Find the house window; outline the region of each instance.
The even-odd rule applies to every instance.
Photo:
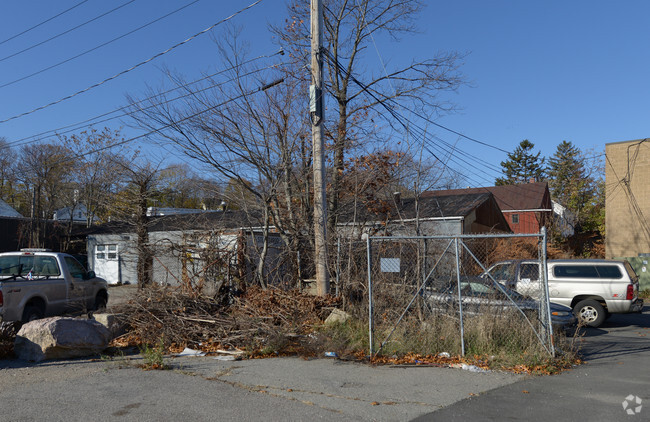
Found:
[[[513,214],[512,213],[511,218],[513,224],[518,224],[519,222],[519,214]]]
[[[96,251],[95,255],[96,259],[103,260],[117,260],[117,253],[118,249],[116,244],[101,244],[96,246]]]

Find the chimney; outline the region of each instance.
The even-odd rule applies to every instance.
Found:
[[[399,192],[394,192],[393,194],[395,203],[398,205],[402,205],[401,198],[401,193]]]

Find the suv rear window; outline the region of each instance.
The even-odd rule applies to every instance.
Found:
[[[554,276],[558,278],[602,278],[619,279],[623,276],[619,267],[615,265],[556,265],[553,270]]]

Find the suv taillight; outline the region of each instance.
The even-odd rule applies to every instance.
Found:
[[[629,284],[627,287],[626,301],[627,300],[633,300],[634,298],[634,286],[633,284]]]

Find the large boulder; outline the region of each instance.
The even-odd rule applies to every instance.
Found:
[[[344,323],[351,318],[350,314],[342,310],[334,308],[325,321],[325,324],[342,323]]]
[[[64,317],[54,317],[34,321],[24,324],[17,334],[13,350],[20,359],[39,362],[48,359],[58,359],[88,356],[97,354],[106,349],[111,339],[111,332],[99,322],[92,320]]]
[[[118,337],[126,333],[126,329],[125,325],[122,320],[118,315],[106,313],[96,313],[92,316],[96,321],[100,323],[104,326],[110,331],[111,335],[111,339]]]

